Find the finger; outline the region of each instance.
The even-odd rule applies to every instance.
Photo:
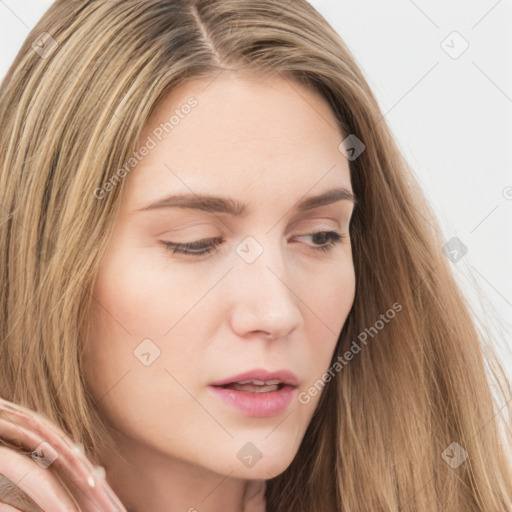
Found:
[[[50,466],[72,492],[84,512],[111,511],[123,511],[124,509],[113,504],[114,500],[110,500],[105,488],[108,484],[101,485],[101,480],[94,475],[92,465],[76,448],[71,442],[66,443],[67,438],[57,436],[42,423],[38,424],[40,418],[19,416],[11,411],[8,416],[4,413],[0,417],[0,423],[2,435],[18,445],[29,450],[28,455],[32,455],[35,461],[45,469]],[[41,432],[42,436],[19,425],[22,423],[31,427],[35,430]]]
[[[36,503],[40,507],[44,510],[51,510],[57,512],[78,512],[78,509],[62,486],[51,472],[44,469],[31,459],[8,448],[0,447],[0,472]]]
[[[15,508],[9,505],[0,503],[0,512],[25,512],[17,508]]]
[[[40,457],[39,462],[51,464],[53,469],[63,478],[74,485],[79,492],[75,494],[84,504],[84,512],[97,512],[98,508],[106,512],[126,512],[125,508],[103,478],[99,477],[93,465],[85,456],[59,428],[43,416],[16,404],[0,399],[0,438],[4,438],[32,452],[39,448],[36,457]]]
[[[84,512],[97,512],[97,504],[98,500],[93,494],[96,489],[92,488],[84,483],[82,474],[76,469],[77,463],[69,464],[53,446],[58,445],[55,441],[52,436],[46,433],[45,438],[51,440],[52,444],[49,443],[36,434],[16,424],[13,420],[12,412],[8,416],[4,413],[0,413],[0,435],[4,438],[15,444],[18,448],[24,448],[23,454],[18,453],[22,458],[31,462],[48,473],[51,473],[50,465],[64,482],[60,486],[67,485],[69,489],[76,490],[74,494]]]

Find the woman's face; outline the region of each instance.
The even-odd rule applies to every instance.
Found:
[[[96,280],[91,312],[92,334],[85,356],[87,386],[108,422],[117,429],[127,454],[130,446],[218,473],[249,479],[268,479],[285,470],[296,454],[319,399],[319,393],[306,404],[297,397],[311,387],[328,368],[337,340],[354,300],[355,282],[349,227],[354,202],[334,190],[352,191],[348,161],[338,148],[343,138],[328,104],[314,92],[286,79],[224,76],[216,79],[190,81],[173,90],[156,108],[140,140],[137,166],[129,173],[113,235]],[[225,388],[211,384],[238,382]],[[312,201],[325,193],[324,200]]]

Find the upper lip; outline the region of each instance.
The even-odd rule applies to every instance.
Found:
[[[299,382],[297,376],[292,372],[288,370],[279,370],[271,372],[264,369],[254,369],[249,371],[230,377],[211,383],[210,386],[221,386],[233,383],[238,383],[243,381],[252,380],[261,381],[259,382],[277,381],[281,384],[297,386]]]

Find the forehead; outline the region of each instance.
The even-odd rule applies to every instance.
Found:
[[[150,148],[128,177],[125,201],[131,209],[143,206],[147,201],[168,193],[221,193],[239,196],[302,195],[317,184],[322,189],[332,186],[350,187],[350,173],[347,159],[338,149],[343,137],[331,108],[319,94],[288,78],[228,75],[221,78],[189,81],[172,90],[155,108],[140,138],[139,147],[146,145]]]

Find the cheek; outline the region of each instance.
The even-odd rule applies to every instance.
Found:
[[[105,260],[97,277],[93,294],[97,309],[100,309],[100,317],[105,317],[101,324],[111,324],[114,329],[125,336],[129,335],[132,339],[161,338],[186,313],[187,307],[194,299],[194,287],[190,280],[188,273],[174,271],[166,266],[168,262],[163,255],[157,254],[158,258],[148,258],[148,248],[138,250],[126,251],[122,254],[115,255]]]
[[[306,332],[306,339],[309,339],[311,355],[309,376],[311,382],[317,380],[327,370],[332,359],[339,335],[346,321],[352,307],[355,296],[355,274],[351,259],[347,264],[328,269],[314,280],[310,282],[307,288],[308,292],[302,295],[304,304],[303,308]]]
[[[162,296],[162,283],[157,280],[147,262],[139,262],[132,253],[128,255],[108,253],[96,278],[89,317],[90,332],[84,353],[84,367],[88,386],[95,398],[102,397],[121,381],[123,386],[134,378],[143,366],[136,356],[138,346],[145,340],[158,340],[172,321],[171,309]],[[155,348],[149,345],[151,357],[156,357]],[[163,314],[166,307],[170,311],[168,315]]]
[[[343,326],[353,304],[355,296],[356,279],[352,259],[340,264],[333,264],[325,267],[321,273],[316,273],[305,283],[304,290],[301,296],[305,308],[313,317],[309,325],[315,324],[316,331],[311,332],[311,339],[316,339],[320,337],[327,338],[337,337]]]
[[[352,265],[347,265],[336,272],[332,272],[327,279],[324,280],[324,285],[321,290],[318,286],[315,292],[315,298],[318,312],[323,314],[322,318],[328,319],[332,324],[328,324],[334,329],[342,325],[352,306],[355,295],[355,275]]]

